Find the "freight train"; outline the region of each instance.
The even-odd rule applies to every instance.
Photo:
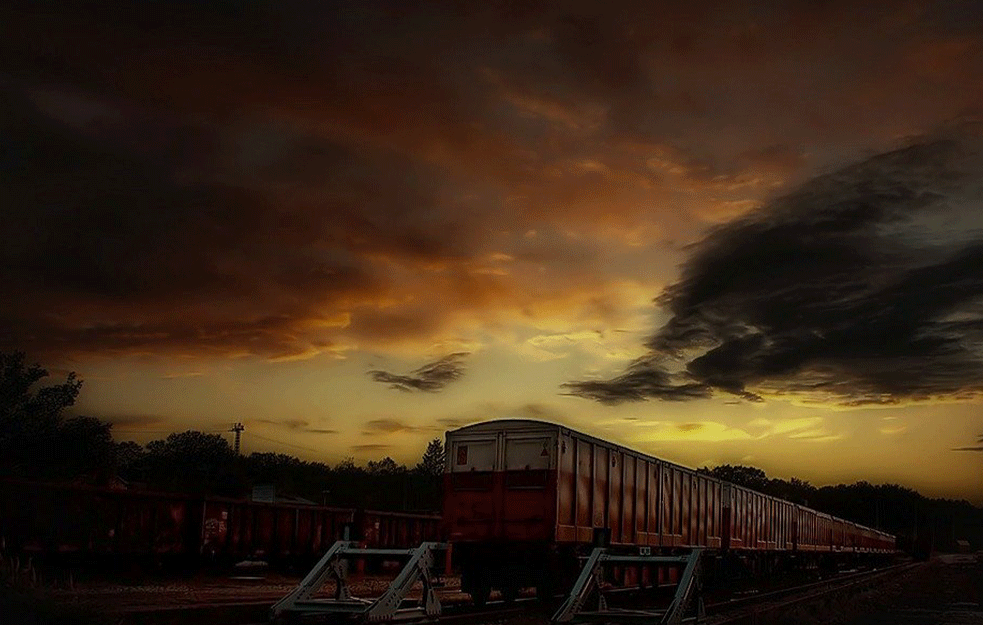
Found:
[[[481,605],[495,587],[509,600],[523,587],[535,586],[538,592],[548,596],[579,566],[577,558],[591,547],[601,545],[670,553],[701,547],[718,557],[747,561],[783,557],[829,560],[845,554],[860,556],[895,552],[895,536],[751,490],[559,425],[531,420],[493,420],[447,432],[443,518],[456,563],[462,573],[462,589]]]
[[[265,503],[229,498],[6,480],[0,482],[0,537],[7,552],[25,555],[94,561],[111,558],[115,562],[125,559],[198,565],[204,562],[232,562],[256,557],[272,563],[309,564],[322,555],[336,540],[347,538],[363,541],[368,546],[384,548],[410,548],[424,541],[439,540],[440,516],[282,503]]]

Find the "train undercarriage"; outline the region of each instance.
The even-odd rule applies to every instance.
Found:
[[[523,590],[534,588],[538,597],[548,598],[571,589],[585,561],[594,547],[588,544],[559,544],[535,541],[522,543],[482,542],[453,544],[453,566],[461,572],[461,591],[470,594],[475,605],[485,605],[494,590],[508,603],[515,600]],[[725,587],[741,580],[754,581],[799,570],[812,570],[823,576],[864,565],[884,564],[896,556],[892,553],[817,550],[801,551],[771,551],[702,549],[702,579],[710,587]],[[609,576],[609,582],[624,587],[645,587],[673,585],[679,581],[676,566],[640,565],[634,566],[616,566]],[[616,546],[612,552],[662,557],[685,556],[693,551],[689,548],[649,548],[633,546]]]

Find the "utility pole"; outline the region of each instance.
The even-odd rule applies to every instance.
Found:
[[[240,455],[240,442],[241,432],[245,429],[243,424],[240,422],[236,422],[232,427],[230,431],[234,432],[235,436],[234,441],[234,451],[236,455]]]

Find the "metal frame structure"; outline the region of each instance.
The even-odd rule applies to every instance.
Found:
[[[335,543],[293,591],[271,607],[270,623],[278,623],[311,616],[338,616],[369,622],[435,619],[441,614],[441,605],[436,593],[432,571],[436,561],[434,553],[448,549],[446,543],[426,542],[413,549],[391,549],[361,548],[357,542],[341,540]],[[352,595],[347,583],[348,561],[369,558],[407,559],[405,565],[380,597],[373,599],[358,598]],[[423,581],[423,595],[418,605],[407,607],[402,606],[409,592],[417,581]],[[333,598],[313,598],[331,578],[336,581],[336,589]]]
[[[680,625],[684,623],[702,623],[705,619],[705,609],[702,594],[701,563],[702,549],[695,549],[685,556],[655,556],[644,553],[640,555],[626,555],[614,553],[609,548],[597,547],[592,551],[571,591],[552,618],[551,623],[580,623],[584,622],[657,624],[662,625]],[[669,566],[683,569],[674,597],[668,608],[661,610],[630,610],[609,608],[602,587],[604,567],[617,565],[640,566]],[[590,611],[584,610],[585,605],[595,590],[597,594],[597,609]],[[686,616],[692,604],[694,608],[694,615]]]

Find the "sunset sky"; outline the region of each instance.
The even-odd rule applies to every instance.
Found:
[[[819,485],[847,481],[897,482],[931,495],[983,500],[983,5],[978,2],[613,3],[356,2],[106,2],[75,11],[58,3],[0,9],[0,62],[1,350],[21,349],[60,378],[73,369],[86,381],[75,411],[111,420],[118,439],[144,442],[178,429],[222,430],[242,420],[244,451],[278,451],[332,463],[348,456],[416,462],[428,440],[469,422],[511,416],[555,421],[689,466],[739,462]]]

